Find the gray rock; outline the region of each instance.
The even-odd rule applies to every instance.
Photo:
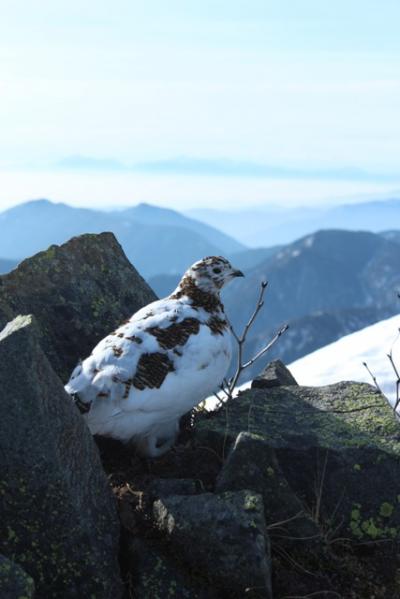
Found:
[[[280,386],[285,386],[298,385],[295,379],[288,369],[281,360],[277,359],[269,363],[261,374],[253,380],[251,388],[268,388]]]
[[[259,597],[271,598],[271,572],[269,542],[266,530],[261,496],[249,491],[241,491],[216,494],[208,493],[190,496],[169,496],[155,502],[153,506],[154,523],[169,541],[172,552],[178,554],[191,571],[208,580],[218,589],[230,593],[230,597],[242,597],[247,593],[257,591]]]
[[[157,546],[152,543],[137,539],[133,539],[129,549],[129,556],[132,566],[130,573],[130,589],[133,596],[142,599],[218,599],[218,595],[210,587],[206,588],[201,586],[179,567],[170,556],[163,554]]]
[[[254,434],[242,432],[237,438],[217,479],[216,492],[234,491],[249,489],[263,496],[265,520],[270,536],[277,535],[283,543],[286,538],[291,545],[298,543],[304,544],[304,539],[310,539],[313,546],[319,543],[320,532],[317,526],[306,512],[302,503],[292,490],[282,472],[277,460],[275,452],[265,439]]]
[[[31,316],[18,316],[0,335],[0,550],[6,556],[16,560],[35,581],[37,599],[89,597],[104,599],[121,596],[118,561],[119,529],[116,507],[91,436],[78,411],[64,391],[62,383],[53,371],[40,345],[40,335]]]
[[[400,504],[398,500],[400,473],[400,426],[385,398],[370,385],[358,383],[346,382],[319,388],[291,386],[245,391],[210,418],[198,418],[195,431],[196,440],[201,445],[210,445],[222,455],[223,449],[233,443],[242,429],[258,435],[274,450],[280,467],[291,488],[306,506],[313,519],[323,524],[326,535],[344,536],[362,541],[385,539],[400,540]]]
[[[79,359],[89,355],[95,344],[141,307],[156,299],[155,294],[130,263],[112,233],[89,234],[74,238],[60,246],[54,245],[19,264],[17,268],[8,274],[0,276],[0,330],[17,315],[32,313],[37,320],[43,333],[42,346],[55,372],[66,382]]]
[[[0,554],[0,595],[1,599],[33,599],[34,595],[34,581],[19,565]]]
[[[153,478],[146,487],[146,491],[151,497],[158,498],[170,495],[193,495],[201,492],[201,486],[198,481],[191,479],[163,478]]]

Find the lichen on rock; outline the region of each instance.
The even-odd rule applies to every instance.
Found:
[[[128,260],[121,247],[112,233],[80,235],[59,246],[55,245],[25,260],[13,271],[0,277],[0,330],[11,320],[19,314],[34,314],[42,333],[42,347],[55,371],[65,383],[79,359],[88,356],[96,343],[144,305],[158,298]]]
[[[35,599],[89,597],[94,596],[98,599],[119,598],[122,589],[117,558],[119,537],[119,527],[115,505],[92,438],[79,413],[65,392],[61,381],[53,371],[41,347],[41,332],[32,316],[19,316],[0,333],[0,371],[1,391],[0,416],[0,552],[20,565],[35,582]]]

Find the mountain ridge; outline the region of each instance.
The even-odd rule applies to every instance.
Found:
[[[143,218],[143,206],[132,213],[128,210],[106,212],[84,208],[77,208],[61,203],[54,203],[48,200],[40,199],[27,202],[0,213],[0,256],[9,259],[20,260],[46,248],[50,245],[62,243],[75,236],[85,233],[113,232],[118,238],[128,257],[146,277],[162,273],[182,273],[190,264],[206,255],[217,254],[227,254],[245,249],[243,245],[216,229],[188,218],[176,212],[146,205],[146,209],[154,215],[153,224],[149,223],[150,217]],[[164,213],[168,215],[169,225],[161,224]],[[138,220],[137,215],[141,210],[143,220]]]

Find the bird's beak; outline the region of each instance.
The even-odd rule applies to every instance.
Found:
[[[234,270],[233,272],[232,270],[232,276],[235,277],[244,277],[244,275],[242,271],[238,270]]]

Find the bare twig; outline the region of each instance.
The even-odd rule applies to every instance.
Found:
[[[215,391],[213,394],[215,396],[219,403],[219,405],[221,408],[224,404],[223,400],[220,397]]]
[[[387,356],[396,378],[395,383],[395,398],[393,407],[393,411],[399,418],[400,398],[400,371],[395,362],[393,356],[393,347],[398,341],[400,337],[400,327],[398,333]],[[366,368],[372,379],[377,390],[384,395],[379,385],[375,376],[371,371],[368,366],[366,362],[363,362],[364,367]],[[400,294],[397,294],[399,298],[400,300]]]
[[[324,486],[327,465],[328,459],[328,450],[326,450],[325,455],[323,466],[321,474],[317,473],[317,478],[314,489],[316,502],[313,510],[312,511],[312,518],[316,524],[320,524],[321,511],[322,497]]]
[[[396,393],[394,407],[394,411],[397,412],[397,410],[400,404],[400,376],[399,371],[393,359],[392,350],[391,350],[389,354],[387,354],[388,358],[396,376],[396,380],[395,384],[396,388]]]
[[[255,356],[242,366],[242,370],[250,366],[258,359],[264,355],[277,341],[281,336],[289,327],[289,325],[284,325],[264,348],[258,352]]]
[[[269,341],[265,347],[261,349],[258,353],[245,363],[243,363],[243,351],[248,333],[264,304],[264,297],[265,291],[268,285],[268,281],[261,281],[259,294],[255,308],[243,330],[242,334],[238,335],[233,328],[231,324],[230,326],[231,332],[237,343],[238,347],[237,367],[232,377],[228,380],[224,379],[222,383],[221,388],[225,395],[225,399],[231,399],[233,396],[234,390],[243,371],[250,366],[267,352],[277,341],[284,332],[288,329],[288,325],[283,326],[273,338]],[[221,398],[217,396],[218,399],[221,403]]]
[[[377,390],[381,393],[382,393],[382,391],[379,385],[375,376],[371,371],[366,362],[364,362],[362,363],[370,375],[372,379]]]
[[[300,511],[291,517],[284,520],[275,522],[267,526],[267,530],[270,531],[273,529],[282,527],[284,525],[289,523],[302,517],[304,517],[304,512],[305,511],[301,510]]]

